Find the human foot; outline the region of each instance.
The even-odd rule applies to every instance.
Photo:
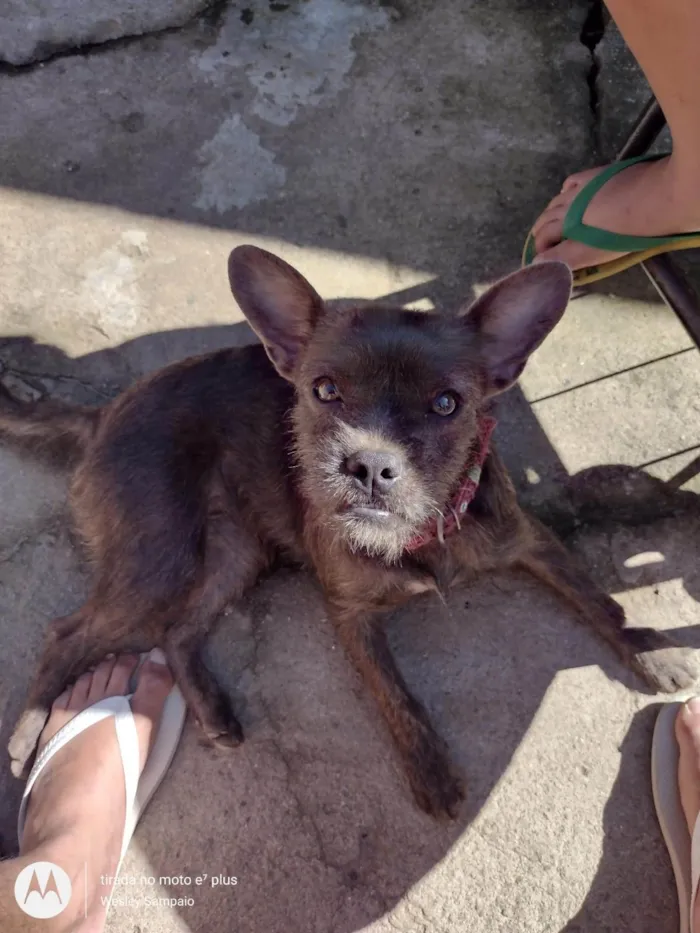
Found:
[[[61,930],[74,929],[84,933],[95,933],[103,928],[112,879],[119,863],[125,819],[125,793],[123,768],[113,717],[89,727],[57,752],[37,779],[31,793],[21,845],[21,855],[55,863],[68,873],[74,888],[69,906],[59,917]],[[56,700],[40,740],[39,753],[54,735],[81,711],[106,697],[126,695],[138,658],[126,655],[104,660],[93,672],[82,676]],[[141,772],[157,732],[164,704],[173,683],[171,674],[165,665],[149,658],[141,667],[131,705],[138,737]]]
[[[678,780],[681,803],[687,822],[691,839],[700,811],[700,698],[696,697],[690,700],[682,706],[676,718],[675,733],[679,748]],[[692,911],[691,933],[700,933],[700,898],[696,898]]]
[[[681,165],[680,160],[671,156],[661,159],[632,165],[612,177],[594,197],[584,213],[583,223],[615,233],[642,236],[659,236],[700,231],[700,165]],[[609,262],[626,254],[590,247],[574,241],[561,241],[564,219],[572,202],[581,189],[603,169],[597,168],[575,174],[566,179],[560,193],[553,199],[534,224],[533,231],[537,260],[562,260],[574,270]]]

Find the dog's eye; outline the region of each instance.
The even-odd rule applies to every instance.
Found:
[[[313,388],[315,396],[322,402],[330,402],[340,400],[340,394],[335,384],[329,378],[321,378],[316,381]]]
[[[455,412],[457,405],[457,400],[454,394],[450,392],[444,392],[435,398],[432,404],[432,410],[436,413],[442,416],[448,416]]]

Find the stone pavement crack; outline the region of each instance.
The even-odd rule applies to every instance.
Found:
[[[598,153],[600,149],[600,131],[599,108],[600,99],[598,87],[598,78],[600,70],[600,62],[595,50],[604,36],[607,19],[607,14],[603,0],[592,0],[580,34],[580,41],[588,50],[590,57],[590,66],[586,76],[586,80],[589,90],[589,103],[592,119],[591,132],[592,132],[594,152]]]
[[[203,23],[217,29],[224,12],[229,5],[230,0],[213,0],[194,15],[180,23],[149,31],[139,32],[100,42],[89,42],[79,45],[46,44],[38,47],[36,58],[24,64],[15,65],[0,58],[0,75],[14,76],[29,72],[60,59],[79,56],[87,57],[123,48],[140,40],[158,38],[177,33],[197,23]]]
[[[50,519],[40,526],[32,530],[31,534],[26,535],[20,538],[8,547],[0,551],[0,565],[9,563],[28,545],[34,546],[39,544],[42,538],[49,536],[48,541],[53,544],[59,532],[60,523],[56,519],[54,514]]]
[[[16,555],[23,549],[25,545],[34,542],[38,539],[45,529],[40,529],[34,534],[21,538],[10,547],[0,552],[0,565],[11,562]]]
[[[267,699],[262,688],[258,695],[259,702],[271,727],[271,733],[268,740],[282,764],[285,772],[285,784],[294,804],[301,824],[311,836],[318,852],[316,859],[327,869],[335,874],[339,889],[337,901],[333,908],[330,924],[330,929],[334,928],[336,917],[343,908],[347,895],[353,890],[347,879],[349,865],[335,862],[328,854],[321,829],[316,820],[316,814],[307,805],[299,791],[293,759],[282,739],[283,731],[272,705]],[[265,639],[261,631],[261,620],[257,620],[253,626],[252,635],[254,646],[251,659],[244,669],[250,670],[259,683],[259,652]],[[385,899],[380,891],[373,889],[373,893],[384,903]]]
[[[386,918],[388,923],[390,927],[398,933],[407,933],[406,928],[400,925],[390,913]]]
[[[98,396],[101,401],[107,402],[113,400],[120,391],[120,386],[101,388],[75,376],[45,372],[38,372],[18,369],[14,366],[4,365],[0,359],[0,376],[6,374],[23,381],[28,381],[29,386],[41,392],[42,396],[46,395],[45,390],[40,390],[32,384],[31,380],[50,380],[56,382],[66,382],[80,387]]]
[[[275,750],[285,769],[287,787],[296,805],[297,810],[303,824],[310,824],[310,828],[319,852],[319,860],[327,867],[338,873],[342,882],[343,876],[343,866],[336,865],[327,857],[321,832],[315,820],[314,814],[307,809],[298,792],[294,782],[294,769],[292,761],[280,738],[282,730],[277,717],[266,697],[263,690],[259,691],[259,701],[272,728],[269,742]],[[259,684],[259,652],[264,639],[260,629],[260,620],[254,624],[252,633],[254,648],[251,659],[243,670],[249,669]]]
[[[432,917],[428,916],[426,910],[416,898],[415,894],[409,891],[405,897],[405,903],[413,913],[412,922],[422,924],[422,930],[426,933],[448,933],[448,931]]]

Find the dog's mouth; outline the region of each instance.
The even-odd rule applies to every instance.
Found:
[[[346,487],[336,501],[335,508],[335,515],[344,525],[357,529],[364,526],[374,534],[408,534],[413,532],[428,519],[430,508],[421,490],[413,489],[413,496],[407,492],[398,495],[394,493],[387,495],[365,495],[358,490]]]
[[[400,560],[406,548],[429,517],[433,508],[431,503],[415,489],[400,496],[393,495],[386,497],[365,496],[350,488],[339,490],[336,479],[335,490],[336,496],[332,513],[336,529],[353,552],[363,552],[371,557],[377,557],[390,563]]]
[[[347,504],[341,510],[341,514],[364,521],[383,523],[390,521],[392,517],[396,518],[395,514],[384,505],[377,503],[367,503],[362,505],[354,504]]]
[[[393,539],[397,535],[402,537],[408,535],[416,530],[416,522],[414,518],[405,514],[399,503],[392,503],[382,499],[375,499],[359,500],[349,496],[336,512],[337,517],[351,534],[355,533],[362,534],[363,528],[374,538],[388,536]]]
[[[353,500],[353,496],[349,496],[335,513],[342,528],[342,535],[353,551],[362,551],[390,562],[397,561],[414,535],[414,523],[408,520],[401,510],[380,499]]]

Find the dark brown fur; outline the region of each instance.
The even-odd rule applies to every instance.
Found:
[[[110,651],[162,645],[195,718],[213,743],[234,746],[243,734],[229,702],[201,660],[201,646],[224,605],[240,597],[276,559],[312,565],[323,585],[330,617],[347,652],[377,700],[400,755],[418,805],[435,816],[455,815],[463,796],[462,783],[424,709],[411,694],[390,654],[382,622],[385,614],[420,592],[445,590],[455,582],[492,569],[523,567],[557,591],[650,683],[667,692],[690,684],[696,675],[688,655],[652,630],[626,628],[623,609],[586,579],[552,535],[520,510],[504,467],[494,450],[487,458],[479,490],[459,533],[408,554],[404,545],[423,524],[446,506],[475,443],[478,413],[517,378],[531,352],[559,320],[569,297],[570,275],[561,264],[544,264],[502,280],[471,308],[453,317],[368,306],[340,312],[329,309],[296,271],[261,249],[235,249],[230,262],[231,289],[264,344],[185,360],[141,381],[101,410],[67,409],[46,401],[27,405],[0,393],[0,435],[35,453],[45,451],[75,465],[71,497],[76,524],[94,565],[94,587],[84,607],[51,625],[27,705],[10,744],[15,773],[24,771],[52,700],[70,681]],[[399,463],[401,475],[387,490],[365,489],[348,467],[351,455],[371,448]],[[432,412],[432,400],[447,389],[459,397],[459,409],[447,418]],[[319,402],[312,387],[325,376],[340,389],[341,400]],[[385,511],[376,520],[361,509],[378,505]]]

